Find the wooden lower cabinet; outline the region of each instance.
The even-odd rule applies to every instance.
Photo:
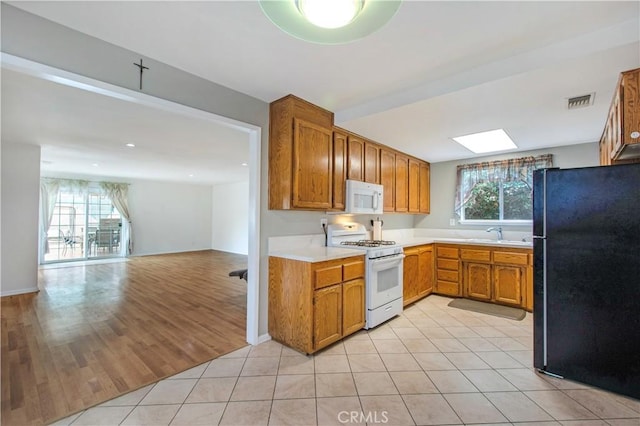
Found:
[[[477,300],[486,301],[513,306],[521,307],[531,311],[533,307],[532,295],[532,255],[530,250],[504,248],[472,247],[460,248],[463,272],[462,279],[463,296]]]
[[[463,262],[463,271],[464,295],[471,298],[490,301],[492,296],[491,292],[492,286],[491,264],[479,263]]]
[[[435,292],[442,295],[458,297],[461,296],[460,285],[460,271],[459,248],[454,245],[449,245],[435,244],[436,256],[436,279]]]
[[[433,257],[433,244],[405,248],[404,252],[405,255],[403,267],[403,305],[405,306],[414,302],[430,294],[433,290],[433,266],[434,262]]]
[[[271,256],[269,260],[269,333],[273,339],[290,347],[308,354],[315,352],[363,328],[365,324],[365,304],[364,255],[319,262],[308,262]]]

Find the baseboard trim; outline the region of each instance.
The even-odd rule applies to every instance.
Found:
[[[271,336],[267,333],[268,334],[265,334],[258,336],[258,339],[257,344],[263,343],[267,341],[271,340]]]
[[[0,297],[12,296],[24,294],[31,293],[39,292],[41,290],[37,287],[32,287],[34,288],[23,289],[4,292],[0,292]]]

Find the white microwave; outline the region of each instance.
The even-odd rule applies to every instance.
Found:
[[[383,214],[383,186],[381,185],[352,180],[346,180],[346,206],[345,213],[354,214]]]

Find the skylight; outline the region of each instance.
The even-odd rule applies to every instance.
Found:
[[[487,153],[518,148],[515,144],[502,128],[494,130],[467,135],[466,136],[454,137],[452,139],[465,147],[474,153]]]

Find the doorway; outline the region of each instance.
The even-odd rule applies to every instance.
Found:
[[[11,55],[2,52],[2,62],[4,68],[40,79],[47,80],[125,101],[154,108],[159,110],[218,124],[227,128],[236,130],[245,134],[249,142],[249,189],[248,248],[247,316],[246,337],[247,342],[251,344],[259,343],[258,329],[259,287],[260,229],[260,182],[261,128],[257,126],[159,98],[51,67]]]

